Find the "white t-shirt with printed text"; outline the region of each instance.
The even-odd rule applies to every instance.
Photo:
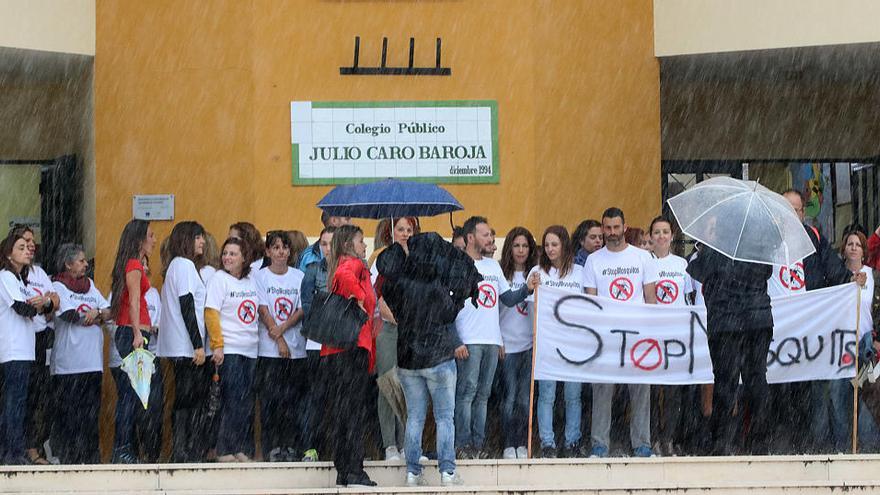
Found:
[[[192,294],[194,300],[195,316],[206,355],[212,355],[206,336],[204,317],[206,294],[205,284],[192,261],[184,257],[174,257],[168,267],[162,288],[159,325],[161,336],[158,340],[158,355],[162,357],[193,357],[193,347],[182,315],[179,298],[187,294]]]
[[[278,325],[283,323],[298,310],[302,308],[301,295],[301,285],[305,274],[296,268],[288,268],[285,274],[279,275],[274,273],[267,267],[258,271],[255,278],[260,306],[265,306]],[[290,350],[291,359],[306,358],[305,338],[301,334],[302,320],[284,333],[283,337]],[[277,343],[269,336],[268,329],[260,319],[259,324],[259,357],[280,358]]]
[[[683,258],[673,254],[669,254],[662,258],[653,257],[657,268],[658,279],[655,285],[655,292],[657,299],[657,304],[671,306],[682,306],[687,305],[687,295],[694,291],[693,280],[686,271],[687,265],[687,261]]]
[[[225,271],[218,271],[210,280],[207,287],[207,294],[205,307],[217,310],[220,315],[220,323],[224,344],[223,350],[225,354],[235,354],[257,359],[259,348],[258,323],[258,311],[259,299],[256,285],[250,275],[239,280]]]
[[[512,307],[501,306],[499,318],[500,327],[505,353],[516,353],[525,351],[532,348],[533,342],[533,331],[532,320],[529,305],[526,300]],[[516,271],[509,282],[510,288],[515,291],[526,285],[526,279],[523,271]]]
[[[71,310],[75,310],[81,318],[85,313],[94,309],[101,310],[108,308],[110,304],[96,288],[93,281],[89,280],[90,286],[88,292],[82,294],[71,291],[63,284],[59,282],[53,283],[53,290],[59,295],[60,305],[56,313],[55,335],[50,370],[53,375],[62,375],[95,372],[103,372],[103,332],[100,325],[95,324],[86,326],[81,324],[64,321],[56,316]]]
[[[36,326],[32,319],[21,316],[12,309],[12,305],[17,301],[26,302],[32,295],[17,275],[6,269],[0,271],[0,363],[5,363],[11,361],[35,361]]]
[[[155,327],[159,327],[161,320],[161,300],[159,290],[151,286],[145,295],[145,299],[150,319]],[[152,353],[156,354],[158,350],[158,343],[160,334],[158,332],[154,334],[151,332],[151,338],[147,345],[147,349]]]
[[[583,270],[583,289],[594,288],[599,296],[611,298],[621,302],[627,302],[644,303],[644,285],[658,281],[657,267],[650,253],[646,251],[628,244],[624,250],[617,252],[609,251],[607,246],[598,250],[588,257]]]
[[[500,295],[508,291],[510,287],[504,276],[499,263],[492,258],[484,257],[480,260],[475,261],[475,266],[484,279],[478,285],[479,294],[476,308],[469,297],[465,302],[464,306],[457,316],[455,324],[461,340],[463,344],[488,344],[501,346],[503,342],[500,329],[499,318]]]
[[[29,266],[27,290],[32,293],[32,296],[41,296],[54,291],[52,283],[45,271],[41,267],[36,265]],[[45,331],[47,327],[51,326],[47,320],[45,315],[38,313],[33,319],[38,334]]]

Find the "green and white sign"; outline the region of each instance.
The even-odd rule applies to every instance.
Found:
[[[390,177],[440,183],[497,183],[499,178],[497,101],[487,100],[470,101],[323,102],[291,101],[292,181],[294,185],[311,185],[367,182]]]

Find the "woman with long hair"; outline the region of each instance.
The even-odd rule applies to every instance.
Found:
[[[247,262],[250,266],[251,272],[255,272],[263,267],[264,263],[266,262],[264,253],[265,247],[260,231],[251,222],[238,222],[230,225],[228,236],[241,239],[245,244],[249,252]]]
[[[379,297],[378,304],[378,309],[381,321],[376,340],[376,374],[381,376],[397,366],[397,352],[398,330],[394,316],[383,299]],[[382,228],[378,233],[382,247],[375,251],[371,257],[371,281],[375,287],[379,274],[375,261],[379,255],[393,243],[397,243],[407,252],[407,240],[420,232],[417,217],[400,217],[393,220],[393,230],[391,218],[386,222],[380,222]],[[380,389],[378,396],[377,405],[382,443],[385,453],[385,460],[397,461],[401,458],[398,448],[402,448],[404,440],[404,427],[397,418],[387,398]]]
[[[54,290],[51,280],[44,269],[37,264],[35,234],[28,225],[15,225],[12,230],[19,232],[27,243],[28,249],[32,255],[32,261],[28,268],[28,288],[35,293],[37,305],[46,308],[33,318],[36,329],[35,363],[31,371],[28,393],[27,416],[27,439],[28,444],[27,455],[29,461],[36,465],[46,465],[50,463],[42,456],[41,447],[49,438],[51,422],[51,379],[47,359],[48,352],[51,348],[54,337],[54,330],[52,326],[54,311],[58,308],[60,301],[58,295]]]
[[[135,349],[144,347],[145,342],[154,338],[151,332],[152,326],[145,297],[150,288],[145,266],[148,262],[148,257],[155,245],[155,237],[149,222],[142,220],[130,220],[121,233],[111,278],[112,298],[110,313],[117,326],[115,337],[117,349],[123,359]],[[137,457],[133,450],[131,434],[133,427],[117,429],[125,435],[117,443],[118,447],[114,448],[113,457],[114,462],[127,463],[137,463]],[[117,402],[117,408],[124,408],[119,415],[125,421],[134,424],[138,399],[132,386],[122,386],[122,393]]]
[[[206,284],[213,274],[221,267],[220,258],[220,250],[217,241],[211,233],[205,231],[203,235],[205,241],[202,256],[197,256],[194,261],[199,274],[204,284]]]
[[[198,222],[184,221],[175,225],[168,239],[167,260],[163,270],[162,303],[158,355],[169,363],[168,369],[173,376],[176,386],[175,399],[172,411],[172,462],[201,462],[206,452],[205,410],[213,367],[204,365],[210,353],[206,341],[204,318],[206,290],[197,268],[196,261],[204,256],[205,244],[205,230]]]
[[[524,302],[511,307],[502,305],[500,311],[500,327],[503,340],[501,370],[503,388],[502,409],[502,427],[504,434],[504,448],[502,457],[506,459],[527,458],[527,435],[533,339],[532,322],[528,309],[528,304]],[[508,232],[503,245],[501,259],[501,268],[512,290],[518,290],[526,284],[526,276],[538,262],[538,250],[533,236],[530,231],[523,227],[515,227]]]
[[[258,298],[257,287],[250,275],[250,267],[246,260],[251,259],[248,246],[242,239],[231,237],[224,242],[221,251],[222,268],[208,281],[205,308],[205,323],[210,336],[213,363],[218,366],[221,387],[222,407],[217,446],[217,462],[251,462],[248,453],[253,452],[253,440],[249,426],[254,408],[253,386],[259,347],[258,326]]]
[[[30,372],[35,359],[35,325],[33,319],[40,311],[44,311],[47,303],[40,304],[35,293],[28,288],[28,268],[34,258],[22,233],[12,232],[0,244],[0,328],[4,330],[0,334],[0,402],[0,462],[9,465],[21,465],[30,463],[25,454],[26,445],[25,428],[27,407],[23,407],[27,401]]]
[[[540,285],[550,285],[559,289],[582,294],[582,267],[574,263],[574,250],[567,229],[559,224],[546,228],[542,238],[542,250],[538,265],[533,268],[528,277],[529,283],[533,277],[538,277]],[[585,457],[581,444],[582,382],[564,382],[565,423],[564,434],[565,445],[562,451],[562,457]],[[557,385],[556,381],[540,380],[538,384],[539,392],[537,406],[537,416],[543,457],[550,458],[557,456],[557,452],[553,422],[553,413]]]
[[[109,318],[109,304],[86,274],[89,266],[82,247],[75,244],[65,244],[59,247],[54,287],[60,298],[51,363],[55,393],[54,452],[63,464],[90,464],[99,462],[99,416],[103,370],[103,332],[100,325]]]
[[[671,221],[663,216],[658,216],[651,221],[649,232],[652,242],[652,252],[659,275],[659,279],[655,286],[657,304],[669,306],[685,306],[694,290],[693,282],[687,271],[687,261],[683,258],[670,253],[674,234]],[[684,412],[684,403],[683,396],[692,397],[698,392],[695,386],[654,386],[651,391],[654,396],[653,423],[652,429],[657,439],[654,451],[660,455],[669,456],[677,455],[681,449],[680,441],[684,440],[679,433],[682,428],[682,420]]]
[[[305,340],[300,331],[303,314],[301,295],[301,286],[304,275],[301,271],[288,265],[288,261],[291,251],[291,243],[286,231],[268,231],[266,238],[266,255],[271,263],[253,275],[259,296],[259,343],[256,384],[260,402],[262,459],[270,461],[299,461],[300,437],[296,422],[291,419],[291,412],[302,399],[303,384],[313,377],[306,374],[306,355]]]
[[[288,266],[295,268],[299,267],[299,256],[301,252],[308,248],[309,244],[308,239],[302,231],[298,230],[285,231],[290,242],[290,254],[288,262]]]
[[[372,318],[368,319],[359,332],[356,348],[345,350],[323,345],[321,355],[327,369],[326,376],[329,381],[330,409],[338,414],[332,425],[331,440],[335,445],[334,454],[334,465],[337,471],[336,485],[341,486],[376,486],[363,469],[364,451],[364,426],[366,421],[368,400],[366,394],[370,374],[375,362],[375,350],[372,332]],[[356,226],[346,225],[338,228],[333,237],[328,268],[328,289],[339,296],[356,300],[359,307],[369,316],[373,315],[376,307],[376,297],[364,262],[366,247],[361,229]]]

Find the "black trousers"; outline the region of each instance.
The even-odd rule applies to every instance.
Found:
[[[298,448],[304,451],[310,449],[317,449],[320,455],[327,439],[321,423],[325,424],[327,405],[327,366],[322,361],[319,350],[307,351],[303,384],[303,400],[299,401],[296,408],[297,412],[296,417],[300,418],[301,428],[301,440]]]
[[[755,454],[766,453],[769,446],[766,412],[768,385],[766,380],[767,358],[770,343],[772,339],[772,328],[750,329],[741,332],[709,332],[708,343],[715,379],[712,414],[710,424],[713,445],[712,455],[730,455],[738,420],[733,415],[736,402],[738,381],[741,375],[743,386],[742,394],[743,402],[739,410],[748,409],[751,418],[748,438],[746,440],[746,449]]]
[[[53,383],[55,394],[55,419],[52,435],[52,449],[62,464],[94,464],[99,462],[99,415],[101,400],[102,372],[90,372],[53,376]]]
[[[30,381],[28,389],[28,402],[26,422],[27,433],[27,448],[41,449],[43,443],[48,439],[52,422],[52,412],[54,408],[51,403],[53,394],[52,389],[51,374],[46,360],[47,350],[53,347],[54,336],[54,329],[48,328],[36,334],[35,361],[30,376]]]
[[[261,443],[264,460],[268,461],[270,453],[275,447],[300,449],[302,443],[301,426],[295,412],[295,406],[303,400],[306,359],[271,358],[259,357],[257,364],[256,384],[260,403]]]
[[[172,410],[172,462],[184,463],[191,462],[202,462],[209,448],[213,447],[211,421],[207,414],[207,406],[212,375],[215,367],[209,359],[201,366],[196,366],[188,356],[181,358],[167,358],[170,363],[170,368],[175,384],[175,398]]]
[[[358,348],[323,357],[326,370],[328,396],[334,416],[331,420],[330,439],[334,446],[334,465],[340,475],[363,473],[365,424],[368,412],[367,390],[369,382],[369,357],[366,350]]]

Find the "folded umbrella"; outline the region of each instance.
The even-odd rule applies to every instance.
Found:
[[[775,265],[788,265],[805,258],[816,251],[813,244],[793,208],[783,196],[768,189],[754,181],[746,181],[725,177],[717,177],[699,183],[667,201],[678,222],[682,232],[734,260]]]
[[[130,380],[131,385],[140,399],[144,408],[147,409],[149,400],[151,380],[155,369],[154,363],[155,355],[146,349],[141,348],[137,348],[122,360],[121,369],[126,372]]]

